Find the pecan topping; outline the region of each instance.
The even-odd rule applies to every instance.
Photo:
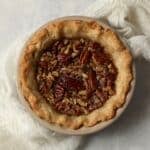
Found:
[[[70,90],[68,89],[73,90],[78,90],[82,88],[83,86],[83,85],[82,81],[75,79],[76,78],[67,77],[65,80],[67,84],[67,89]]]
[[[102,49],[101,45],[95,42],[93,44],[93,49],[96,50],[102,50]]]
[[[107,100],[108,96],[107,93],[105,93],[99,90],[96,90],[96,94],[98,98],[99,98],[102,103],[103,103]]]
[[[63,86],[59,83],[57,83],[54,90],[54,95],[56,99],[57,100],[61,100],[63,98],[64,94],[65,91]]]
[[[107,65],[110,61],[111,60],[107,58],[109,57],[104,53],[101,53],[101,55],[98,51],[94,51],[92,55],[93,62],[96,64],[103,64],[107,63]]]
[[[91,55],[90,52],[91,51],[89,51],[85,49],[85,50],[82,51],[80,57],[80,64],[83,65],[89,62],[90,56]]]
[[[91,69],[90,69],[88,73],[88,78],[86,84],[87,94],[88,96],[86,97],[90,97],[91,95],[95,90],[97,86],[96,76],[96,72]]]
[[[44,69],[46,69],[48,66],[47,62],[43,61],[41,61],[40,63],[39,61],[39,66]]]
[[[47,49],[43,51],[37,63],[37,68],[36,75],[37,85],[39,92],[52,107],[52,108],[59,113],[76,116],[81,115],[85,115],[103,106],[103,105],[111,96],[115,94],[115,82],[117,75],[117,70],[113,63],[112,59],[108,54],[104,52],[104,49],[99,43],[91,41],[87,39],[82,38],[76,39],[71,39],[63,38],[65,39],[60,39],[51,44]]]
[[[78,90],[82,88],[83,86],[83,85],[82,81],[72,77],[65,75],[67,76],[61,76],[59,80],[58,79],[59,83],[60,85],[61,83],[61,87],[62,85],[65,89],[70,90]]]
[[[68,63],[71,57],[69,56],[71,55],[61,53],[59,54],[58,54],[57,58],[60,63],[64,63],[64,64]]]

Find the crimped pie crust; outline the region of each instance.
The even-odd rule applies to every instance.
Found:
[[[108,120],[115,117],[116,111],[121,107],[122,107],[125,102],[127,94],[130,89],[130,84],[133,78],[132,71],[132,57],[129,51],[120,40],[118,36],[109,28],[95,21],[71,20],[60,20],[48,24],[39,29],[28,41],[26,45],[23,50],[23,52],[20,58],[18,75],[19,85],[21,93],[33,111],[37,116],[46,121],[50,123],[56,124],[64,127],[73,129],[77,129],[83,126],[85,127],[89,127],[93,126],[98,123]],[[116,68],[118,72],[117,78],[115,82],[116,93],[106,101],[106,103],[101,107],[97,109],[86,115],[75,116],[71,116],[59,113],[53,110],[51,107],[39,93],[38,91],[34,74],[36,66],[36,63],[40,53],[44,48],[55,40],[62,37],[73,38],[81,37],[90,39],[99,43],[104,47],[106,52],[110,55]]]

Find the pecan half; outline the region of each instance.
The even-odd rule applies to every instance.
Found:
[[[72,103],[68,103],[64,101],[60,101],[58,102],[54,105],[53,106],[57,111],[65,114],[72,115],[77,115],[77,116],[81,114],[83,114],[83,110],[79,107],[81,106],[70,104]]]
[[[90,59],[90,55],[91,55],[90,51],[89,51],[85,49],[85,50],[82,51],[80,57],[80,64],[83,65],[88,63]]]
[[[44,81],[40,81],[42,82],[39,82],[39,90],[42,94],[47,93],[48,89]]]
[[[103,103],[108,99],[108,95],[107,92],[103,92],[99,90],[95,90],[97,91],[95,92],[97,96],[101,101]]]
[[[82,80],[77,79],[66,75],[62,76],[61,79],[62,85],[65,89],[70,90],[78,90],[82,88],[83,87],[83,83]]]
[[[54,94],[57,101],[62,99],[65,93],[65,92],[69,94],[70,89],[71,90],[75,91],[80,89],[84,86],[83,85],[82,81],[76,79],[68,76],[67,75],[65,76],[66,75],[62,76],[58,79],[56,84],[55,85],[54,90]]]
[[[38,67],[41,67],[43,69],[47,69],[48,65],[49,64],[45,61],[40,61],[38,65],[40,66]]]
[[[57,101],[62,99],[65,93],[65,89],[64,89],[62,80],[60,79],[59,79],[56,84],[54,88],[54,95]]]
[[[99,51],[94,51],[92,54],[92,58],[94,63],[98,65],[99,64],[107,64],[111,61],[110,60],[107,54],[103,53],[99,53]]]
[[[68,54],[61,53],[57,55],[57,58],[59,62],[65,64],[69,62],[70,58],[71,58],[69,54]]]
[[[96,90],[97,86],[96,73],[96,72],[91,69],[90,69],[88,73],[88,79],[86,81],[86,88],[88,97],[90,97],[92,93]]]
[[[95,95],[93,95],[88,102],[87,108],[90,112],[91,111],[100,107],[103,105],[100,99]]]
[[[102,50],[103,48],[99,43],[95,42],[93,44],[93,49],[96,50]]]

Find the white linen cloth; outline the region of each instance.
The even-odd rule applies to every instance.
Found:
[[[0,66],[1,70],[0,79],[0,138],[0,150],[57,150],[73,150],[77,148],[80,144],[83,138],[84,137],[78,136],[67,136],[56,134],[41,126],[37,121],[33,119],[20,102],[17,94],[16,85],[16,71],[18,55],[26,39],[30,35],[31,31],[24,31],[24,35],[23,33],[22,36],[15,40],[15,42],[10,45],[8,49],[8,54],[4,56],[1,60]],[[85,12],[80,12],[76,15],[86,15],[102,19],[104,20],[119,32],[123,39],[124,38],[131,48],[132,52],[136,58],[138,56],[143,56],[145,59],[150,60],[150,27],[149,29],[150,21],[150,2],[147,0],[99,0],[95,0],[89,7]]]

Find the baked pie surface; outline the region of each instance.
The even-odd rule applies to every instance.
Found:
[[[77,129],[83,126],[88,127],[93,126],[100,122],[108,120],[114,117],[116,112],[125,102],[127,93],[130,89],[130,84],[133,78],[132,71],[132,57],[129,51],[120,40],[116,34],[110,29],[94,21],[70,20],[62,20],[47,24],[38,30],[28,41],[24,49],[20,59],[18,77],[20,90],[22,94],[32,110],[36,113],[36,115],[47,122],[63,126],[68,128]]]

